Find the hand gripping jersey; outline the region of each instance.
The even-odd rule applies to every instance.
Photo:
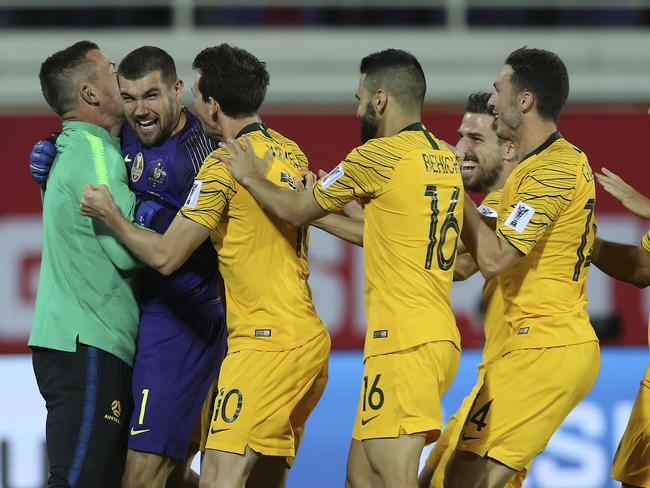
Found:
[[[164,209],[158,213],[154,230],[163,234],[183,204],[205,157],[217,148],[217,144],[204,135],[199,119],[185,110],[187,119],[183,129],[158,146],[146,147],[141,144],[133,130],[128,124],[124,124],[122,131],[122,151],[129,175],[131,187],[139,200],[154,199],[163,204]],[[143,311],[166,312],[173,310],[181,314],[205,314],[209,316],[215,313],[214,301],[219,298],[219,279],[216,251],[207,239],[180,269],[167,278],[149,267],[144,272],[140,304]]]

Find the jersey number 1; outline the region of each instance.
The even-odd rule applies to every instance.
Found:
[[[452,267],[455,261],[457,246],[457,239],[460,233],[459,223],[454,214],[455,208],[458,202],[460,191],[460,187],[454,187],[449,206],[445,219],[442,224],[439,235],[437,235],[437,229],[439,220],[438,197],[437,189],[435,185],[427,185],[425,191],[424,195],[431,198],[431,217],[429,231],[429,243],[427,247],[425,262],[425,269],[430,270],[432,264],[434,249],[437,243],[437,260],[438,266],[441,270],[446,271]],[[443,247],[449,230],[453,230],[456,234],[453,251],[448,258],[443,255]]]

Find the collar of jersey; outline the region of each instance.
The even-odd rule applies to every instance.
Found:
[[[267,130],[266,126],[262,123],[259,122],[255,122],[248,125],[241,129],[239,133],[236,135],[235,140],[246,134],[257,131],[261,131],[265,136],[271,138],[271,137]]]
[[[526,155],[521,159],[520,164],[529,158],[540,153],[547,148],[556,141],[563,137],[557,130],[549,136],[547,140],[538,147]]]
[[[84,121],[76,120],[71,120],[63,122],[63,128],[72,128],[85,131],[104,140],[107,140],[114,144],[119,146],[120,141],[118,137],[114,136],[104,128],[97,125],[93,123]]]
[[[424,125],[420,122],[416,122],[408,126],[399,131],[399,132],[410,131],[426,131],[426,129]]]
[[[417,131],[421,132],[425,137],[431,146],[435,150],[439,150],[439,146],[435,141],[422,122],[418,121],[400,130],[400,133],[406,131]]]

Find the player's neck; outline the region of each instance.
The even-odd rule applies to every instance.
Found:
[[[556,123],[544,120],[538,117],[523,121],[519,131],[519,136],[516,145],[517,154],[526,155],[533,151],[545,142],[557,129]]]
[[[120,133],[123,122],[123,120],[112,117],[108,117],[101,113],[95,110],[78,110],[65,113],[61,118],[63,122],[70,121],[77,121],[91,123],[101,127],[108,131],[111,135],[118,137]]]
[[[253,123],[259,123],[262,121],[256,113],[255,115],[238,119],[224,118],[221,124],[224,138],[227,139],[235,138],[241,131],[245,127]]]
[[[186,115],[185,111],[183,107],[180,107],[178,117],[169,137],[171,137],[175,135],[183,129],[185,125],[186,121]]]
[[[383,118],[378,131],[378,137],[389,137],[397,134],[406,127],[418,122],[421,122],[420,114],[407,114],[399,113]]]
[[[500,174],[498,178],[494,183],[494,184],[487,188],[484,194],[486,196],[495,191],[499,190],[504,187],[507,180],[514,167],[513,163],[504,160],[502,169]]]

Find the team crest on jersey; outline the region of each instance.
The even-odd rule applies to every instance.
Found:
[[[505,222],[505,225],[515,230],[519,233],[522,233],[535,213],[535,209],[528,205],[522,202],[518,202]]]
[[[162,160],[158,160],[153,162],[149,171],[147,178],[152,185],[154,189],[158,190],[162,190],[166,187],[167,179],[167,174]]]
[[[139,180],[142,175],[144,167],[144,158],[142,152],[138,152],[131,168],[131,181],[135,183]],[[125,162],[127,162],[128,154],[125,158]]]
[[[285,172],[281,172],[280,175],[280,181],[283,183],[287,183],[292,190],[295,191],[297,190],[293,179],[289,173]]]
[[[321,186],[323,190],[327,189],[330,185],[337,181],[338,179],[344,175],[344,171],[343,167],[340,162],[336,167],[327,174],[321,181]]]

